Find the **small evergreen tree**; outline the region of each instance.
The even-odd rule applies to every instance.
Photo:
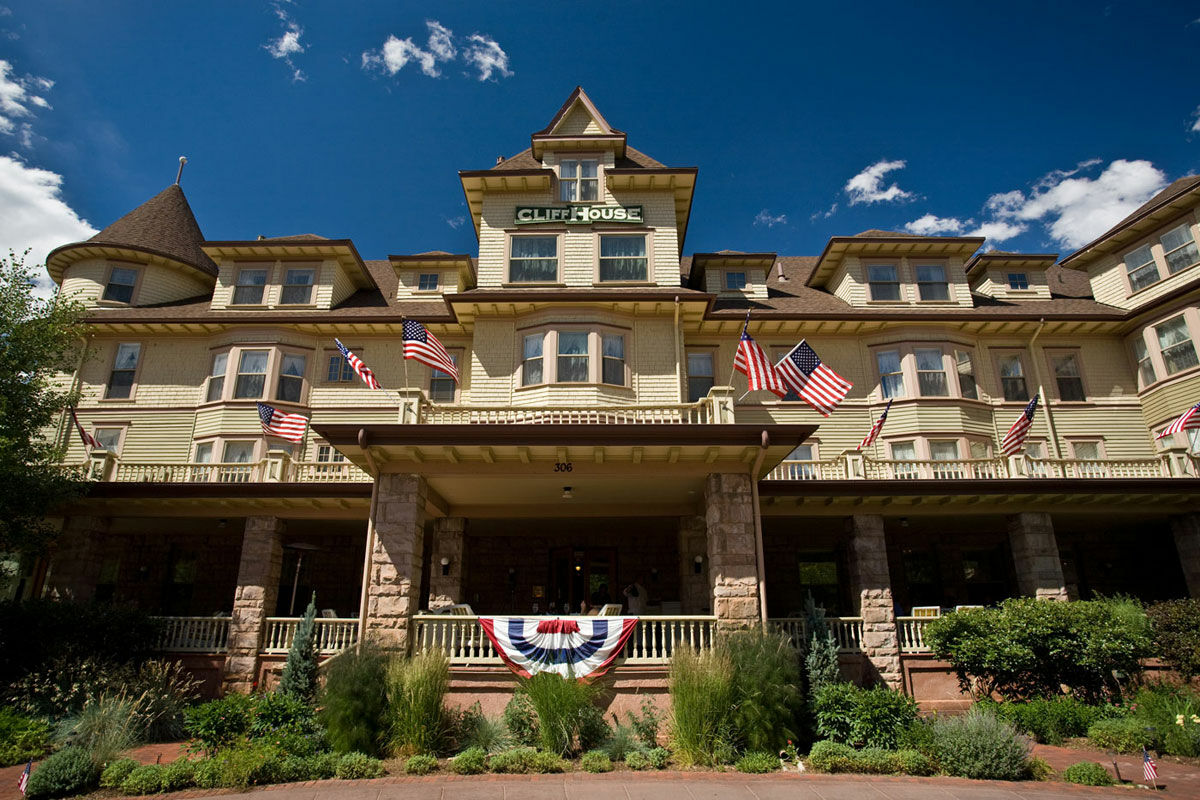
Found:
[[[295,632],[278,691],[306,703],[312,703],[317,695],[318,687],[318,666],[315,631],[316,603],[315,591]]]
[[[809,697],[813,697],[822,686],[842,682],[838,658],[838,648],[826,622],[824,608],[817,605],[810,591],[805,604],[805,617],[809,638],[805,663],[808,682]]]

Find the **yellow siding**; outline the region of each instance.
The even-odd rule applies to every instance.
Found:
[[[553,131],[553,135],[575,135],[600,134],[604,132],[583,105],[577,103],[564,117]]]
[[[1193,265],[1169,276],[1163,256],[1163,247],[1158,241],[1162,234],[1185,222],[1190,225],[1194,241],[1200,242],[1200,226],[1197,221],[1200,209],[1194,209],[1182,220],[1176,219],[1151,234],[1122,248],[1120,252],[1105,257],[1088,269],[1093,295],[1097,301],[1128,309],[1135,309],[1147,307],[1167,294],[1200,279],[1200,265]],[[1126,276],[1125,255],[1149,243],[1163,279],[1131,296]]]
[[[187,268],[176,268],[158,265],[140,265],[118,261],[117,266],[139,269],[139,279],[134,296],[134,305],[142,306],[173,302],[208,294],[211,286],[210,280]],[[84,260],[65,269],[62,285],[63,296],[72,296],[86,305],[92,306],[98,304],[103,293],[111,264],[104,260]]]
[[[1143,392],[1140,399],[1143,405],[1144,425],[1150,429],[1158,428],[1176,418],[1197,402],[1200,397],[1200,372],[1193,371],[1169,380],[1160,382]]]

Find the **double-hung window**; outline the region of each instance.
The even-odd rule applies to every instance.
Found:
[[[213,354],[206,396],[206,402],[214,402],[222,399],[229,356],[227,352]]]
[[[901,301],[901,294],[896,265],[868,265],[867,269],[870,292],[870,299],[876,301]]]
[[[876,352],[876,357],[880,379],[881,390],[884,398],[901,398],[906,397],[900,350],[882,350]]]
[[[646,248],[646,236],[642,234],[601,234],[600,239],[599,278],[601,282],[619,281],[623,282],[648,281],[648,264]]]
[[[1025,290],[1029,289],[1028,273],[1007,273],[1007,282],[1009,290]]]
[[[431,401],[437,402],[452,403],[456,398],[457,383],[449,374],[435,368],[431,368],[429,391]],[[451,360],[457,367],[459,361],[458,352],[447,352]]]
[[[943,350],[939,348],[919,348],[914,348],[916,364],[918,388],[920,396],[949,396],[949,391],[945,369]]]
[[[280,300],[280,305],[303,305],[311,303],[315,271],[311,268],[301,268],[299,269],[288,269],[285,274],[284,286],[282,288]]]
[[[140,343],[122,343],[118,345],[117,350],[105,395],[106,399],[126,399],[131,396],[136,372],[140,356]]]
[[[557,353],[557,383],[583,383],[589,380],[589,371],[588,333],[576,331],[559,331],[557,335],[558,344]]]
[[[418,291],[427,292],[437,291],[439,284],[439,273],[421,273],[418,277]]]
[[[692,351],[687,353],[688,402],[697,402],[706,396],[715,383],[714,358],[712,351]]]
[[[1155,368],[1150,355],[1149,350],[1143,337],[1139,334],[1132,342],[1132,347],[1137,364],[1139,379],[1143,388],[1152,384],[1157,380]]]
[[[1160,279],[1159,273],[1149,244],[1133,251],[1125,256],[1125,266],[1131,289],[1136,292],[1155,283]]]
[[[1200,364],[1184,318],[1180,316],[1155,327],[1161,354],[1167,374],[1170,375]]]
[[[1004,397],[1008,401],[1029,401],[1029,396],[1022,359],[1019,354],[1013,353],[999,356],[998,363]]]
[[[936,265],[916,265],[916,275],[919,299],[923,301],[946,301],[950,299],[945,266]]]
[[[338,383],[353,382],[356,378],[354,371],[350,364],[340,353],[329,354],[328,367],[326,381],[330,383]]]
[[[276,399],[283,402],[299,403],[302,396],[306,366],[306,356],[294,354],[283,354],[277,385]]]
[[[1168,271],[1172,274],[1176,273],[1200,261],[1200,256],[1189,225],[1183,224],[1164,234],[1161,239]]]
[[[523,387],[544,383],[544,366],[543,357],[544,333],[528,334],[523,338],[522,383]]]
[[[955,359],[960,393],[963,398],[978,399],[978,392],[972,356],[970,352],[965,350],[955,350]]]
[[[928,442],[931,460],[935,462],[957,462],[960,458],[958,440],[932,440]],[[931,469],[934,479],[960,479],[966,477],[961,464],[953,464],[947,465],[933,464]]]
[[[558,259],[557,250],[558,236],[515,236],[511,237],[509,272],[509,280],[514,283],[533,282],[555,283],[558,278]]]
[[[1050,360],[1058,391],[1059,399],[1065,401],[1084,401],[1086,397],[1078,362],[1077,353],[1059,353],[1051,356]]]
[[[112,302],[128,304],[132,302],[134,290],[138,276],[138,270],[129,268],[112,267],[103,293],[102,300]]]
[[[601,334],[602,352],[601,379],[603,383],[622,386],[626,385],[625,372],[625,337],[618,334]]]
[[[566,202],[595,202],[598,198],[598,161],[594,159],[567,159],[560,163],[559,181],[560,191],[560,200]]]
[[[112,453],[119,453],[122,438],[123,428],[117,427],[111,427],[109,428],[95,428],[93,432],[94,437],[100,445],[102,449]]]
[[[234,393],[234,399],[253,399],[257,400],[262,398],[265,387],[270,350],[243,350],[240,354],[237,376],[235,380]]]
[[[724,289],[728,291],[737,291],[744,290],[747,284],[746,272],[742,271],[724,271]]]

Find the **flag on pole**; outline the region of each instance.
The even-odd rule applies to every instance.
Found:
[[[356,355],[343,345],[341,341],[335,338],[335,343],[338,349],[347,362],[368,387],[372,389],[380,389],[382,388],[370,369]]]
[[[786,393],[782,382],[764,351],[748,333],[749,313],[740,338],[734,361],[734,368],[747,376],[750,391],[765,389],[782,398]]]
[[[852,385],[821,361],[813,349],[803,340],[775,365],[776,371],[785,386],[812,405],[818,412],[827,417],[847,395]]]
[[[304,436],[308,422],[307,418],[299,414],[293,414],[285,413],[262,402],[258,402],[257,405],[263,431],[268,434],[287,439],[294,442],[300,442]]]
[[[20,792],[24,795],[26,794],[27,786],[30,778],[32,766],[32,760],[30,760],[22,773],[19,777],[17,785]]]
[[[411,320],[403,320],[402,333],[405,359],[414,359],[446,374],[458,384],[459,374],[456,365],[445,348],[436,337],[427,330],[421,323]]]
[[[1157,772],[1155,763],[1143,745],[1143,759],[1144,779],[1149,782],[1155,782],[1157,777]]]
[[[1003,456],[1007,457],[1021,450],[1027,437],[1040,396],[1035,394],[1021,414],[1009,429],[1001,443],[1001,448]]]
[[[1178,432],[1181,432],[1187,429],[1200,429],[1200,403],[1197,404],[1190,408],[1168,426],[1159,434],[1154,438],[1161,439]]]
[[[886,420],[893,401],[889,399],[888,403],[881,415],[875,422],[868,433],[861,442],[858,449],[862,450],[873,444],[876,440]]]
[[[70,407],[70,414],[75,427],[77,430],[84,445],[89,451],[93,449],[104,449],[98,440],[84,429],[77,417],[76,412],[74,407]]]

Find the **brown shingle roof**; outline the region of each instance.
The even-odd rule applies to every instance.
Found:
[[[854,238],[892,238],[896,237],[909,238],[921,238],[919,235],[905,232],[891,231],[876,229],[869,229],[854,235]]]
[[[217,275],[217,265],[200,249],[204,238],[180,185],[172,184],[152,198],[103,229],[87,241],[125,247],[164,255],[213,276]]]
[[[265,241],[290,242],[291,241],[328,241],[328,237],[309,233],[271,237],[260,237],[260,240]]]

